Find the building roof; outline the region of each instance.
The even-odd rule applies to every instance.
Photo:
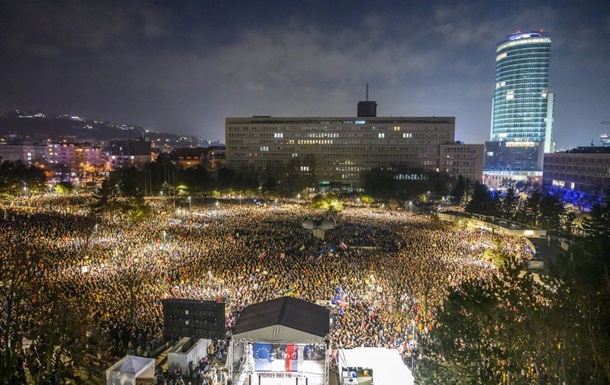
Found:
[[[324,343],[330,327],[329,323],[330,313],[327,308],[305,301],[289,297],[281,297],[276,299],[248,306],[240,313],[233,331],[233,340],[239,342],[291,343]]]
[[[196,148],[174,148],[169,154],[171,159],[177,160],[181,158],[190,158],[199,159],[203,154],[207,152],[207,148],[198,147]]]

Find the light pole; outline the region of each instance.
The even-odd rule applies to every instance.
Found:
[[[412,320],[412,342],[411,361],[411,369],[413,372],[414,365],[414,361],[415,343],[415,324],[416,324],[415,320]]]
[[[410,213],[412,213],[412,201],[409,201],[409,205]]]
[[[301,194],[297,194],[297,201],[299,205],[300,203]]]
[[[191,211],[191,206],[192,208],[191,203],[191,196],[188,197],[189,209],[189,214]]]

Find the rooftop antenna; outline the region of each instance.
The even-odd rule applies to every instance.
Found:
[[[369,85],[367,82],[366,87],[366,99],[364,100],[368,101],[369,95]]]

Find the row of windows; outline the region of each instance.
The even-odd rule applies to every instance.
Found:
[[[366,152],[359,154],[357,154],[350,152],[344,154],[353,156],[357,159],[378,158],[395,158],[399,159],[414,158],[424,158],[439,159],[436,153],[415,152],[413,153],[395,153],[391,154],[385,153],[376,153]],[[278,161],[285,158],[279,158],[273,154],[265,152],[261,153],[257,152],[251,153],[245,152],[247,153],[235,153],[231,159],[236,159],[246,157],[278,158]],[[320,154],[317,158],[336,158],[338,154]],[[298,153],[291,154],[291,158],[295,158],[298,157]]]
[[[399,126],[383,125],[379,126],[375,125],[339,126],[325,127],[327,126],[283,126],[272,126],[268,127],[254,126],[250,127],[246,126],[227,126],[226,131],[236,132],[243,131],[252,131],[261,133],[262,136],[265,131],[275,131],[269,134],[275,137],[282,137],[282,135],[288,132],[321,131],[339,131],[343,132],[348,131],[379,130],[393,131],[398,132],[403,130],[420,131],[430,131],[445,130],[453,128],[453,124],[447,124],[443,125],[411,125]]]
[[[578,182],[594,182],[605,181],[603,185],[606,186],[610,183],[610,176],[602,174],[589,174],[585,175],[579,174],[574,174],[558,172],[549,172],[545,170],[544,175],[545,178],[549,178],[561,180],[568,180]]]
[[[545,162],[551,164],[555,163],[560,164],[582,164],[595,165],[602,164],[610,165],[610,156],[602,158],[600,157],[591,158],[589,157],[581,157],[552,156],[545,158]]]
[[[431,133],[427,131],[417,132],[407,132],[397,133],[389,132],[377,134],[373,133],[353,131],[351,132],[342,133],[341,136],[337,133],[306,133],[292,132],[286,133],[287,138],[351,138],[355,138],[359,137],[364,138],[385,137],[387,135],[388,138],[413,138],[440,137],[449,136],[451,132],[435,132]],[[254,133],[227,133],[227,138],[244,138],[248,137],[257,139],[262,138],[284,139],[284,133],[279,133],[269,134],[252,132]]]
[[[406,142],[401,140],[395,140],[387,139],[383,141],[369,140],[307,140],[289,141],[281,143],[276,143],[271,141],[259,140],[235,140],[227,142],[227,150],[238,148],[244,149],[251,148],[257,148],[261,145],[274,145],[272,146],[266,146],[278,151],[293,150],[297,148],[310,151],[313,145],[315,149],[322,145],[325,150],[333,149],[338,150],[350,151],[357,148],[356,146],[368,145],[370,149],[389,151],[395,150],[400,151],[412,150],[416,146],[426,146],[429,148],[435,148],[439,145],[449,142],[448,137],[447,140],[414,140]]]

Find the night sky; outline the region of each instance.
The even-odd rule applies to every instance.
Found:
[[[556,93],[554,136],[558,148],[598,143],[601,132],[610,133],[610,125],[601,125],[601,121],[610,121],[610,1],[510,1],[488,0],[459,1],[249,0],[152,1],[2,0],[0,6],[0,112],[16,109],[74,115],[142,126],[153,130],[199,136],[211,140],[224,140],[224,118],[258,115],[287,116],[355,116],[357,102],[365,98],[365,84],[370,83],[369,99],[378,101],[378,116],[456,116],[456,140],[477,144],[488,140],[497,43],[512,32],[544,29],[552,39],[550,90]]]

